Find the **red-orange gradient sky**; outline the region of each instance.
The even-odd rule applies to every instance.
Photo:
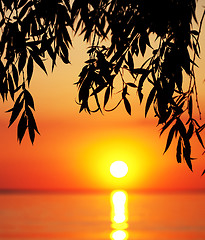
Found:
[[[73,49],[70,54],[72,64],[67,66],[58,61],[57,68],[47,76],[36,66],[34,78],[31,83],[31,91],[34,97],[36,110],[35,114],[41,136],[37,136],[33,147],[27,135],[20,146],[16,141],[16,125],[8,129],[9,115],[4,112],[11,107],[11,102],[1,105],[0,130],[1,134],[0,143],[0,189],[38,189],[97,190],[122,188],[139,190],[144,189],[205,189],[205,177],[200,176],[205,167],[205,156],[201,155],[203,150],[194,144],[193,157],[199,157],[193,164],[194,172],[192,173],[185,164],[177,164],[175,157],[175,145],[163,156],[166,134],[159,139],[159,128],[156,128],[156,122],[150,113],[147,119],[144,119],[144,107],[140,106],[137,98],[132,107],[132,117],[127,114],[123,106],[115,111],[104,115],[96,114],[79,113],[79,107],[75,102],[77,95],[77,90],[73,83],[77,81],[77,77],[84,62],[87,58],[85,46],[76,40]],[[201,45],[201,60],[197,62],[201,69],[197,72],[198,86],[202,112],[205,120],[205,99],[204,94],[205,86],[203,82],[205,78],[205,44]],[[110,164],[116,160],[121,160],[127,163],[129,170],[128,175],[120,180],[111,176],[109,170]],[[205,43],[205,32],[203,31],[201,42]]]

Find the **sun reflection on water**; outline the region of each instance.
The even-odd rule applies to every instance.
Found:
[[[128,238],[128,233],[126,230],[128,227],[128,195],[126,191],[125,191],[119,190],[121,191],[113,191],[111,194],[111,219],[112,225],[111,225],[113,230],[110,235],[110,238],[113,240],[127,240]]]

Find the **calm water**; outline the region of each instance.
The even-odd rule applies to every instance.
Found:
[[[102,239],[107,240],[123,240],[127,239],[132,240],[184,240],[186,239],[205,240],[205,194],[123,194],[113,197],[113,194],[50,194],[0,194],[0,239],[5,240],[9,239],[20,240],[25,239],[30,240],[43,240],[48,239],[59,240],[63,239],[80,240],[98,240]]]

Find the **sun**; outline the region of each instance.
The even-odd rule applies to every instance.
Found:
[[[113,177],[120,178],[125,177],[128,172],[128,167],[126,163],[122,161],[116,161],[112,163],[110,167],[110,172]]]

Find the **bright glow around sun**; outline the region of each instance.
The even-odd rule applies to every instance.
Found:
[[[125,176],[126,176],[126,175],[128,171],[128,167],[126,163],[122,161],[116,161],[112,163],[110,167],[110,171],[111,175],[117,178],[121,178]]]

